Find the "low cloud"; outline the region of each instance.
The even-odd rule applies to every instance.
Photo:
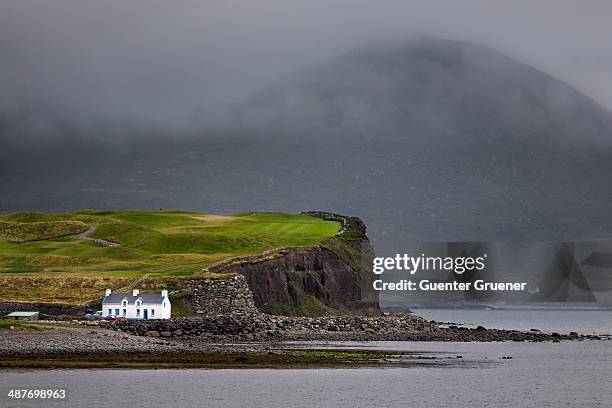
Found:
[[[579,4],[561,1],[536,1],[528,5],[507,1],[493,3],[486,1],[382,1],[375,4],[365,0],[313,1],[295,4],[278,0],[224,2],[210,1],[83,1],[79,0],[33,1],[7,0],[0,5],[0,115],[10,118],[22,118],[33,131],[45,134],[45,130],[60,123],[84,130],[80,133],[96,135],[88,130],[100,125],[121,128],[132,124],[180,131],[197,129],[219,117],[229,104],[241,101],[257,90],[303,68],[371,43],[401,40],[418,33],[485,44],[568,82],[609,108],[612,104],[612,90],[600,83],[612,69],[612,53],[607,42],[612,34],[607,18],[612,11],[610,2],[598,1]]]

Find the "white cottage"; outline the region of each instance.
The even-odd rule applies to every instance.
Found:
[[[145,320],[152,319],[169,319],[171,316],[171,304],[169,299],[167,290],[162,290],[160,294],[140,294],[139,289],[134,289],[131,294],[119,293],[111,293],[111,289],[106,289],[105,297],[102,302],[102,315],[105,316],[123,317],[129,319],[141,319]]]

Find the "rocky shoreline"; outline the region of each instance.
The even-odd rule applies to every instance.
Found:
[[[18,323],[13,327],[0,329],[0,368],[35,368],[68,367],[81,368],[104,367],[130,368],[173,367],[300,367],[386,364],[390,361],[413,364],[414,358],[391,356],[381,357],[381,352],[365,355],[339,350],[323,353],[315,348],[297,349],[287,342],[298,341],[316,342],[323,341],[422,341],[467,342],[547,342],[601,340],[612,340],[606,336],[581,335],[574,332],[566,334],[541,332],[535,329],[525,332],[478,327],[470,328],[453,325],[443,327],[413,314],[406,314],[375,317],[351,316],[310,318],[257,315],[230,315],[164,320],[134,321],[75,321],[71,323],[46,321]]]
[[[49,328],[55,324],[42,323],[43,330],[28,332],[17,330],[0,330],[0,369],[31,368],[235,368],[348,367],[399,364],[406,366],[419,364],[423,361],[422,352],[394,352],[342,349],[320,349],[315,346],[308,348],[276,341],[237,342],[230,336],[217,335],[167,338],[130,335],[124,332],[97,327],[60,327]]]
[[[489,329],[481,326],[470,328],[452,325],[444,327],[413,314],[402,314],[395,316],[368,317],[360,316],[322,317],[315,318],[305,317],[284,317],[262,314],[256,315],[234,315],[214,316],[192,319],[153,320],[143,321],[117,320],[106,324],[110,329],[140,336],[171,338],[218,337],[226,337],[236,341],[250,342],[265,341],[317,341],[321,340],[338,341],[436,341],[459,342],[522,341],[534,342],[572,340],[601,340],[601,336],[581,335],[575,332],[565,334],[557,333],[544,333],[536,329],[526,332],[513,330]]]

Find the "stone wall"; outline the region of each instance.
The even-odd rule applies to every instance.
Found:
[[[226,279],[214,279],[192,280],[186,282],[191,291],[191,300],[194,311],[198,315],[209,316],[255,314],[259,313],[255,305],[253,298],[253,294],[243,275],[237,275]]]
[[[321,339],[367,340],[394,339],[400,340],[409,335],[428,333],[438,331],[437,326],[416,315],[408,314],[389,316],[368,317],[362,316],[310,317],[290,317],[259,314],[255,315],[230,315],[193,318],[179,318],[167,320],[119,320],[99,323],[112,329],[135,335],[157,337],[236,335],[243,336],[243,340],[280,339],[310,340]]]

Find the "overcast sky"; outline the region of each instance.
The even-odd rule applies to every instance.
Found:
[[[281,76],[365,44],[391,40],[396,41],[417,33],[481,43],[536,67],[573,85],[608,108],[612,110],[612,2],[607,0],[571,1],[556,0],[524,1],[456,0],[447,1],[323,0],[295,1],[281,0],[237,1],[215,0],[196,1],[4,0],[0,3],[0,113],[13,113],[25,109],[44,112],[62,119],[118,118],[156,120],[162,123],[181,122],[195,112],[205,117],[230,102],[237,101]]]

